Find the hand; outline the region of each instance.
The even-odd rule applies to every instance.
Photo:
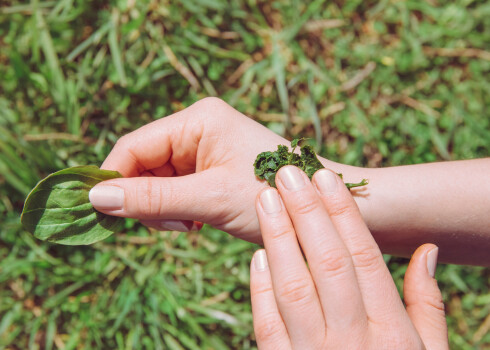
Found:
[[[266,250],[259,250],[254,256],[251,267],[251,283],[252,307],[255,333],[259,349],[448,349],[447,329],[442,298],[434,278],[438,249],[435,245],[427,244],[419,247],[413,256],[405,276],[404,291],[406,309],[403,304],[377,245],[369,232],[351,195],[337,175],[326,169],[318,170],[311,183],[305,173],[293,166],[287,166],[280,169],[276,178],[278,191],[272,188],[262,190],[257,198],[256,209]],[[304,253],[309,266],[305,262],[301,249]]]
[[[183,231],[191,229],[192,221],[204,222],[248,241],[262,242],[253,203],[258,192],[268,185],[254,176],[253,162],[260,152],[276,149],[278,144],[289,144],[289,142],[256,122],[238,112],[217,98],[206,98],[173,115],[153,122],[121,138],[102,165],[104,169],[119,171],[125,178],[106,181],[94,187],[90,194],[90,200],[96,209],[107,214],[140,219],[143,223],[158,229],[171,229]]]

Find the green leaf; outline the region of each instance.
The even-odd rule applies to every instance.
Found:
[[[302,139],[293,139],[295,140],[291,141],[291,146],[293,150],[293,153],[298,144],[301,140]]]
[[[298,145],[305,139],[303,138],[299,139],[296,139],[291,142],[292,151],[290,153],[287,146],[279,145],[277,151],[273,152],[263,152],[258,155],[254,163],[254,173],[259,178],[267,181],[271,187],[276,187],[275,178],[276,174],[280,168],[286,165],[293,165],[298,167],[304,171],[311,180],[316,171],[324,167],[318,159],[316,154],[311,146],[306,144],[300,145],[301,155],[294,153],[294,151]],[[344,183],[349,190],[354,187],[364,186],[368,184],[368,179],[364,179],[358,183]],[[342,174],[338,174],[341,178],[342,178]]]
[[[308,145],[301,146],[301,152],[302,168],[311,180],[315,172],[320,169],[325,168],[318,159],[312,147]]]
[[[101,181],[123,177],[119,172],[102,170],[95,166],[78,166],[55,172],[39,182],[29,194],[25,202],[21,218],[22,225],[38,239],[66,245],[88,245],[104,239],[123,228],[124,219],[104,214],[95,210],[89,200],[89,192],[91,188]]]

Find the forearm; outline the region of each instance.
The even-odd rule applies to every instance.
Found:
[[[441,262],[490,266],[490,158],[473,160],[434,163],[374,169],[350,167],[321,159],[325,166],[342,173],[346,182],[356,182],[363,178],[369,178],[369,186],[359,190],[351,190],[365,220],[382,251],[386,253],[402,256],[410,256],[417,247],[424,243],[434,243],[440,247],[439,258]]]

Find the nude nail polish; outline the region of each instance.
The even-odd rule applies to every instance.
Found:
[[[279,175],[282,182],[286,188],[286,189],[294,191],[301,189],[305,186],[305,181],[303,176],[298,168],[293,166],[288,166],[283,168],[279,171]]]
[[[257,251],[254,256],[254,262],[255,270],[261,272],[259,271],[264,271],[268,269],[268,263],[266,253],[264,249],[260,249],[262,250]]]
[[[173,220],[167,219],[169,220],[162,220],[160,223],[162,229],[169,231],[188,232],[192,230],[194,228],[191,225],[187,226],[186,223],[180,220]],[[194,224],[191,221],[190,224]]]
[[[427,267],[428,273],[431,278],[435,277],[436,268],[437,264],[438,252],[439,248],[437,247],[427,253]]]
[[[279,196],[276,190],[272,189],[268,189],[268,190],[263,191],[260,196],[260,202],[266,214],[273,214],[277,213],[281,211],[281,204]]]
[[[123,208],[124,204],[124,189],[116,186],[106,186],[102,185],[100,186],[96,186],[91,189],[89,193],[89,199],[93,206],[100,209],[113,210],[119,210]]]
[[[338,175],[329,170],[323,169],[316,172],[313,179],[315,184],[318,191],[322,195],[328,195],[332,194],[336,191],[338,187],[338,183],[337,179]]]

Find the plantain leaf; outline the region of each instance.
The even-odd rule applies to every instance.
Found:
[[[104,239],[112,234],[121,230],[124,222],[123,218],[107,215],[99,212],[94,209],[89,200],[89,192],[91,188],[101,181],[123,177],[119,172],[102,170],[95,166],[79,166],[62,170],[49,175],[38,183],[26,198],[21,218],[22,225],[38,239],[66,245],[88,245]]]
[[[263,152],[258,155],[254,163],[254,173],[259,178],[267,181],[271,187],[276,187],[275,177],[279,169],[286,165],[293,165],[298,167],[306,173],[311,181],[311,179],[316,171],[324,167],[318,159],[312,147],[306,144],[302,145],[301,144],[304,138],[299,139],[294,139],[291,143],[292,150],[290,153],[287,146],[279,145],[277,151],[271,152]],[[356,187],[368,185],[368,179],[364,179],[358,183],[345,183],[346,187],[349,189]],[[299,144],[300,146],[301,155],[294,153],[295,149]],[[342,174],[338,174],[341,178],[342,178]]]

